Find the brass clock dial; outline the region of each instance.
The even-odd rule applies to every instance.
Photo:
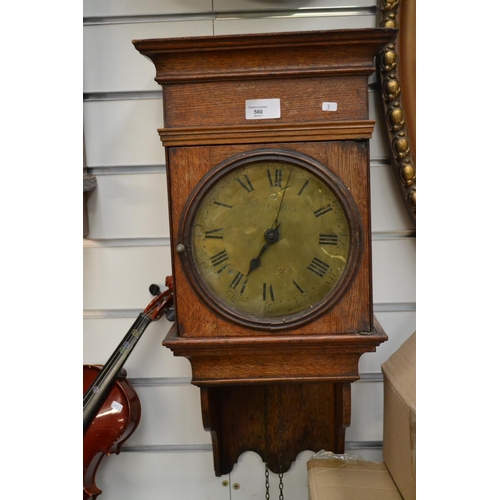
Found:
[[[357,253],[358,227],[355,211],[347,190],[333,174],[313,160],[304,161],[304,155],[261,153],[221,165],[209,178],[202,181],[188,206],[188,212],[183,230],[183,240],[186,244],[188,272],[204,299],[217,310],[237,321],[253,325],[284,327],[294,326],[326,305],[330,305],[343,289],[342,285],[352,273]]]

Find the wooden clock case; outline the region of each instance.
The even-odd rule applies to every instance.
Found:
[[[345,444],[345,429],[350,423],[350,384],[359,378],[358,368],[359,356],[374,349],[387,338],[373,314],[370,215],[369,142],[375,123],[368,118],[368,78],[375,70],[374,59],[380,49],[395,37],[395,29],[371,29],[144,40],[134,41],[135,48],[154,63],[158,82],[163,88],[164,127],[159,132],[166,154],[170,225],[175,298],[176,321],[162,344],[176,354],[190,359],[193,374],[192,383],[201,389],[202,415],[205,429],[211,432],[216,476],[229,473],[243,451],[252,450],[258,453],[274,472],[285,472],[300,451],[326,449],[343,453]],[[184,255],[175,250],[181,242],[181,224],[189,197],[202,178],[222,162],[262,149],[274,151],[281,150],[319,162],[340,178],[356,204],[361,225],[359,264],[341,297],[328,309],[292,329],[257,328],[232,321],[209,306],[200,296],[186,274]],[[245,100],[271,98],[280,99],[280,119],[246,120]],[[322,103],[338,102],[337,111],[322,111]]]

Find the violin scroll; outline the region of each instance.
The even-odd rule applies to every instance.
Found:
[[[172,276],[168,276],[165,281],[165,285],[167,286],[167,290],[166,290],[155,297],[145,309],[143,313],[152,321],[156,321],[160,319],[166,312],[167,308],[173,303],[173,280]],[[151,290],[154,285],[149,288],[151,292]]]

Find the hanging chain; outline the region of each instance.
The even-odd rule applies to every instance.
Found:
[[[280,473],[279,476],[279,489],[280,491],[279,496],[279,500],[284,500],[284,496],[283,489],[284,488],[283,481],[283,473]]]
[[[279,500],[284,500],[284,495],[283,490],[284,488],[282,467],[283,469],[282,460],[283,441],[282,432],[282,427],[281,412],[278,408],[278,413],[279,423],[278,427],[279,437],[278,462],[279,493]],[[269,470],[267,462],[265,464],[265,499],[270,500],[270,489],[269,474]],[[267,427],[268,422],[267,393],[266,391],[264,410],[264,419]]]
[[[269,493],[269,468],[265,462],[266,470],[265,468],[266,472],[265,471],[266,477],[266,500],[270,500],[271,498],[270,494]],[[283,495],[283,474],[281,471],[278,475],[280,482],[279,487],[280,491],[279,500],[284,500],[285,498]]]
[[[264,386],[264,420],[266,431],[267,436],[269,426],[268,417],[268,407],[267,388],[268,387]],[[270,500],[270,491],[269,474],[269,470],[267,462],[265,464],[265,491],[266,489],[265,498],[266,500]],[[269,446],[267,442],[267,437],[266,440],[267,446]]]
[[[265,486],[266,490],[265,497],[266,500],[270,500],[270,495],[269,488],[270,490],[269,477],[269,471],[267,463],[265,463]]]
[[[284,495],[283,490],[284,486],[283,481],[283,465],[282,461],[283,443],[283,437],[282,432],[283,428],[282,417],[282,411],[281,400],[278,407],[278,421],[279,443],[278,457],[279,475],[278,473],[279,481],[279,500],[284,500]],[[281,398],[281,392],[280,394],[280,400]]]
[[[266,500],[270,500],[270,492],[269,473],[269,469],[267,463],[265,463],[265,491],[266,489],[265,498]],[[284,500],[284,495],[283,491],[284,487],[283,480],[283,473],[280,472],[278,475],[279,479],[279,500]]]
[[[283,491],[283,434],[282,436],[283,423],[281,420],[281,407],[278,410],[278,437],[279,435],[278,444],[279,447],[278,452],[278,468],[279,488],[280,492],[279,496],[279,500],[284,500],[285,498]],[[270,500],[271,496],[269,494],[269,468],[266,461],[265,465],[266,483],[266,500]],[[267,421],[267,405],[266,407],[266,423]]]

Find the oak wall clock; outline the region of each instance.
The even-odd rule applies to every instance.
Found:
[[[211,432],[216,476],[229,473],[243,451],[256,451],[274,473],[286,472],[299,452],[308,449],[344,452],[345,430],[350,421],[350,384],[359,378],[358,365],[360,355],[372,351],[388,338],[373,316],[370,216],[369,142],[375,123],[368,118],[368,77],[375,71],[374,57],[395,35],[395,29],[371,29],[142,40],[132,42],[139,52],[153,61],[163,93],[164,127],[159,132],[166,154],[176,318],[162,345],[190,360],[193,374],[192,383],[201,388],[203,426]]]

